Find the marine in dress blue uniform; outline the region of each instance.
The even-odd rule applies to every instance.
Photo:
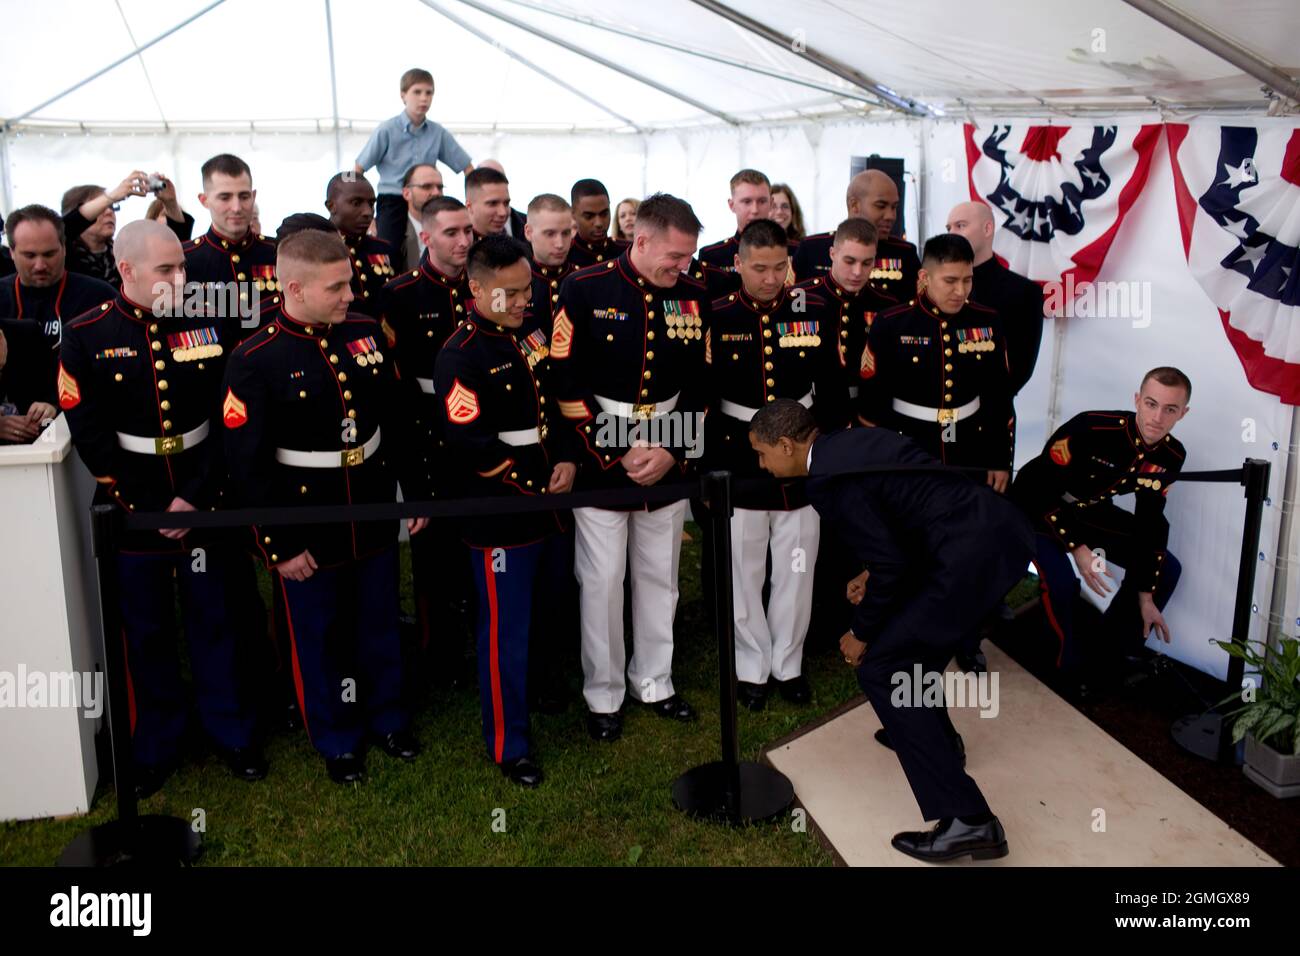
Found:
[[[1134,638],[1145,637],[1159,615],[1150,615],[1150,623],[1138,628],[1138,615],[1146,622],[1145,603],[1162,612],[1180,579],[1181,565],[1168,548],[1169,525],[1164,513],[1167,496],[1186,459],[1185,447],[1168,431],[1185,412],[1191,389],[1182,387],[1177,370],[1155,369],[1143,381],[1137,401],[1138,411],[1090,411],[1074,416],[1049,437],[1042,452],[1019,471],[1010,495],[1028,514],[1036,532],[1036,559],[1046,617],[1058,645],[1057,664],[1073,678],[1085,679],[1090,654],[1075,632],[1080,583],[1068,559],[1096,573],[1112,564],[1124,569],[1123,581],[1102,618],[1111,648],[1132,650]],[[1118,508],[1113,499],[1133,494],[1133,511]],[[1167,642],[1169,635],[1162,618],[1155,630]],[[1114,590],[1111,580],[1103,587]]]
[[[129,223],[119,234],[116,248],[124,291],[69,323],[65,331],[57,377],[58,404],[67,416],[77,452],[96,479],[95,502],[134,511],[213,509],[221,504],[223,457],[217,422],[221,378],[236,323],[205,316],[186,318],[160,297],[155,311],[154,281],[163,275],[183,276],[184,261],[179,240],[158,222]],[[193,531],[170,536],[144,530],[124,532],[117,560],[131,706],[132,752],[139,769],[138,788],[143,794],[158,788],[178,761],[188,710],[175,647],[174,624],[175,589],[179,587],[182,620],[188,645],[200,724],[237,775],[253,781],[267,772],[254,739],[254,709],[241,675],[240,621],[231,609],[245,605],[241,577],[229,573],[231,543],[226,535]]]
[[[468,320],[448,340],[437,358],[436,383],[445,410],[447,439],[470,496],[537,495],[570,490],[575,472],[573,434],[564,428],[550,431],[555,404],[547,405],[548,326],[527,312],[532,280],[525,245],[508,237],[496,236],[479,241],[471,252],[468,267],[474,298]],[[533,756],[529,726],[529,656],[546,616],[534,613],[534,606],[555,592],[571,569],[555,550],[565,524],[555,512],[520,515],[471,517],[462,524],[478,594],[477,653],[484,742],[489,754],[511,780],[530,787],[541,783],[542,773]],[[502,312],[484,312],[496,303]]]
[[[379,322],[346,310],[351,301],[346,248],[336,236],[306,230],[281,242],[276,270],[286,289],[280,315],[234,350],[226,375],[221,404],[232,498],[243,508],[395,502],[399,476],[406,499],[417,500],[429,493]],[[419,752],[402,699],[402,660],[398,626],[397,525],[393,522],[352,522],[321,525],[277,525],[273,521],[253,528],[254,544],[284,594],[300,708],[309,736],[337,783],[361,780],[363,745],[371,739],[393,756],[412,760]],[[425,518],[407,521],[413,535],[424,528]]]
[[[352,311],[377,318],[382,310],[382,287],[397,274],[391,259],[392,247],[387,241],[367,234],[374,216],[375,195],[373,189],[363,177],[347,178],[341,173],[335,175],[328,184],[326,206],[330,213],[330,220],[339,231],[349,252],[352,271],[352,289],[354,300]]]
[[[712,392],[705,436],[705,467],[731,471],[734,481],[763,476],[748,440],[749,423],[760,408],[780,398],[791,398],[812,409],[828,428],[843,428],[848,422],[847,392],[836,355],[836,315],[825,298],[815,292],[795,293],[784,285],[789,262],[785,231],[771,220],[755,220],[742,231],[739,250],[741,289],[713,302],[705,354]],[[770,678],[788,699],[806,703],[810,696],[802,671],[803,647],[810,621],[814,574],[820,536],[817,518],[797,484],[783,484],[776,492],[735,492],[731,521],[738,697],[751,710],[764,707]],[[763,596],[769,548],[772,556],[770,597],[765,608]]]

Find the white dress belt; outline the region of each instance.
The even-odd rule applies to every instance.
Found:
[[[977,412],[980,406],[980,400],[978,396],[961,407],[940,409],[917,405],[894,398],[892,404],[893,410],[907,417],[923,421],[945,423],[959,421],[972,416]]]
[[[195,447],[209,435],[210,425],[209,421],[205,421],[196,428],[177,436],[149,437],[136,436],[118,432],[117,436],[120,447],[131,452],[153,455],[171,455]]]
[[[760,409],[747,407],[724,399],[720,403],[720,411],[728,416],[748,422],[753,419]],[[797,400],[806,408],[811,408],[813,404],[813,394],[811,391]]]
[[[429,378],[421,378],[417,377],[415,380],[422,392],[429,394],[434,394],[435,392],[433,379]]]
[[[593,396],[601,410],[607,414],[628,419],[644,419],[657,418],[674,410],[681,393],[677,393],[670,398],[656,403],[631,403],[618,401],[598,395]]]
[[[541,443],[541,435],[538,427],[507,431],[497,433],[498,439],[511,446],[527,446]]]
[[[380,446],[381,430],[377,427],[371,438],[362,445],[338,451],[303,451],[280,448],[275,449],[275,457],[278,462],[294,467],[323,469],[355,466],[372,457]]]

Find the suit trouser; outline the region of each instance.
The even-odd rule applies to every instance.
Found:
[[[575,508],[575,570],[580,590],[584,698],[591,712],[612,714],[621,708],[629,682],[642,702],[665,700],[675,694],[672,683],[673,623],[678,596],[678,571],[686,502],[680,501],[653,511],[624,512],[593,508]],[[627,661],[623,637],[623,583],[630,555],[633,632],[633,656]]]
[[[239,589],[244,579],[232,572],[231,561],[243,556],[228,554],[223,546],[205,546],[200,558],[188,549],[179,554],[121,553],[117,556],[133,752],[137,764],[151,768],[177,759],[189,712],[177,657],[174,610],[178,585],[183,626],[188,644],[195,697],[201,726],[215,742],[230,750],[251,745],[255,723],[255,705],[243,681],[240,617],[251,599]]]
[[[1034,562],[1039,574],[1043,608],[1049,625],[1059,644],[1057,665],[1066,671],[1075,672],[1084,665],[1089,656],[1088,650],[1074,633],[1074,620],[1081,598],[1081,585],[1062,546],[1049,535],[1040,532],[1035,535],[1037,548]],[[1137,609],[1137,592],[1128,573],[1102,617],[1104,633],[1116,649],[1140,636],[1140,615]],[[1165,551],[1152,597],[1158,609],[1164,610],[1181,576],[1181,564],[1172,552]],[[1127,570],[1133,557],[1132,550],[1122,539],[1095,538],[1085,542],[1092,548],[1103,548],[1107,557]]]
[[[420,654],[426,657],[434,673],[456,675],[464,658],[465,631],[461,624],[464,614],[472,612],[473,608],[463,606],[472,602],[474,591],[469,550],[462,540],[455,522],[436,519],[423,531],[410,539],[413,594],[420,642]]]
[[[401,195],[379,194],[376,203],[376,235],[390,244],[390,256],[395,260],[402,260],[407,219],[409,214],[407,203]]]
[[[782,681],[800,676],[804,642],[808,633],[814,575],[820,532],[820,520],[811,505],[786,512],[735,508],[731,520],[733,592],[736,639],[736,678],[749,683],[765,684],[771,676]],[[769,601],[765,612],[762,597],[769,546],[772,557],[771,588]]]
[[[314,746],[326,759],[359,752],[367,732],[382,736],[405,729],[408,719],[401,706],[402,670],[397,565],[397,550],[395,544],[371,556],[330,568],[321,568],[301,583],[276,576],[284,594],[294,676],[305,727]]]
[[[857,671],[858,681],[884,727],[925,820],[990,813],[988,805],[975,782],[965,771],[955,744],[956,732],[945,706],[898,706],[894,698],[898,684],[893,675],[904,674],[910,683],[914,678],[914,666],[919,663],[925,675],[942,674],[953,653],[955,642],[933,646],[912,638],[871,644]],[[903,703],[912,703],[912,694],[900,695]]]

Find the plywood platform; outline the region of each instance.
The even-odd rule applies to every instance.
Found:
[[[969,858],[956,865],[1001,866],[1270,866],[1278,863],[1134,755],[991,644],[984,644],[990,670],[998,673],[998,714],[984,719],[974,707],[951,709],[953,722],[965,740],[969,770],[1007,831],[1010,855],[1002,860],[972,864]],[[926,829],[896,756],[871,738],[881,723],[865,700],[825,722],[768,750],[768,760],[792,780],[798,801],[835,851],[849,866],[924,865],[892,849],[889,839],[900,830]]]

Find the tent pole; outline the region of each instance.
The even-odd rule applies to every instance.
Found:
[[[11,213],[14,208],[12,196],[9,145],[9,131],[0,125],[0,202],[5,213]]]
[[[686,94],[668,87],[569,41],[496,10],[477,0],[457,0],[462,4],[567,50],[654,89],[663,94],[688,104],[733,126],[740,125],[736,118],[727,113],[712,107]],[[434,7],[432,0],[421,0],[426,6]]]
[[[325,11],[327,31],[332,108],[336,162],[334,168],[342,170],[342,158],[341,135],[337,88],[334,43],[332,24],[331,0],[325,0]]]
[[[795,40],[795,38],[782,33],[715,0],[692,0],[698,5],[718,15],[752,33],[810,62],[883,100],[893,107],[909,115],[920,116],[926,115],[925,111],[914,103],[899,96],[847,64]]]
[[[1300,543],[1295,540],[1295,517],[1297,488],[1300,483],[1300,407],[1293,407],[1289,440],[1286,456],[1285,475],[1283,479],[1275,566],[1267,621],[1266,644],[1276,652],[1287,632],[1283,622],[1287,615],[1288,575],[1294,566],[1293,558],[1300,550]]]
[[[930,140],[930,119],[922,118],[918,132],[918,167],[915,183],[917,198],[917,247],[922,247],[927,236],[931,234],[928,219],[928,197],[929,193],[928,174],[928,144]]]
[[[782,71],[678,44],[671,41],[647,35],[609,23],[523,0],[507,0],[507,2],[551,16],[583,25],[594,29],[672,50],[679,53],[717,63],[844,98],[875,105],[885,105],[878,99],[850,89],[842,89]]]
[[[214,0],[210,4],[164,32],[100,69],[63,91],[18,115],[5,121],[5,126],[11,126],[24,120],[114,69],[118,66],[138,56],[144,51],[193,22],[225,2],[225,0]]]
[[[1300,84],[1254,52],[1217,32],[1162,0],[1124,0],[1128,4],[1171,30],[1233,65],[1295,102],[1300,103]]]
[[[502,53],[538,74],[637,131],[641,133],[642,127],[632,119],[612,109],[580,89],[570,84],[531,60],[516,52],[498,40],[452,13],[435,0],[421,0],[422,3],[479,39],[498,49]]]

